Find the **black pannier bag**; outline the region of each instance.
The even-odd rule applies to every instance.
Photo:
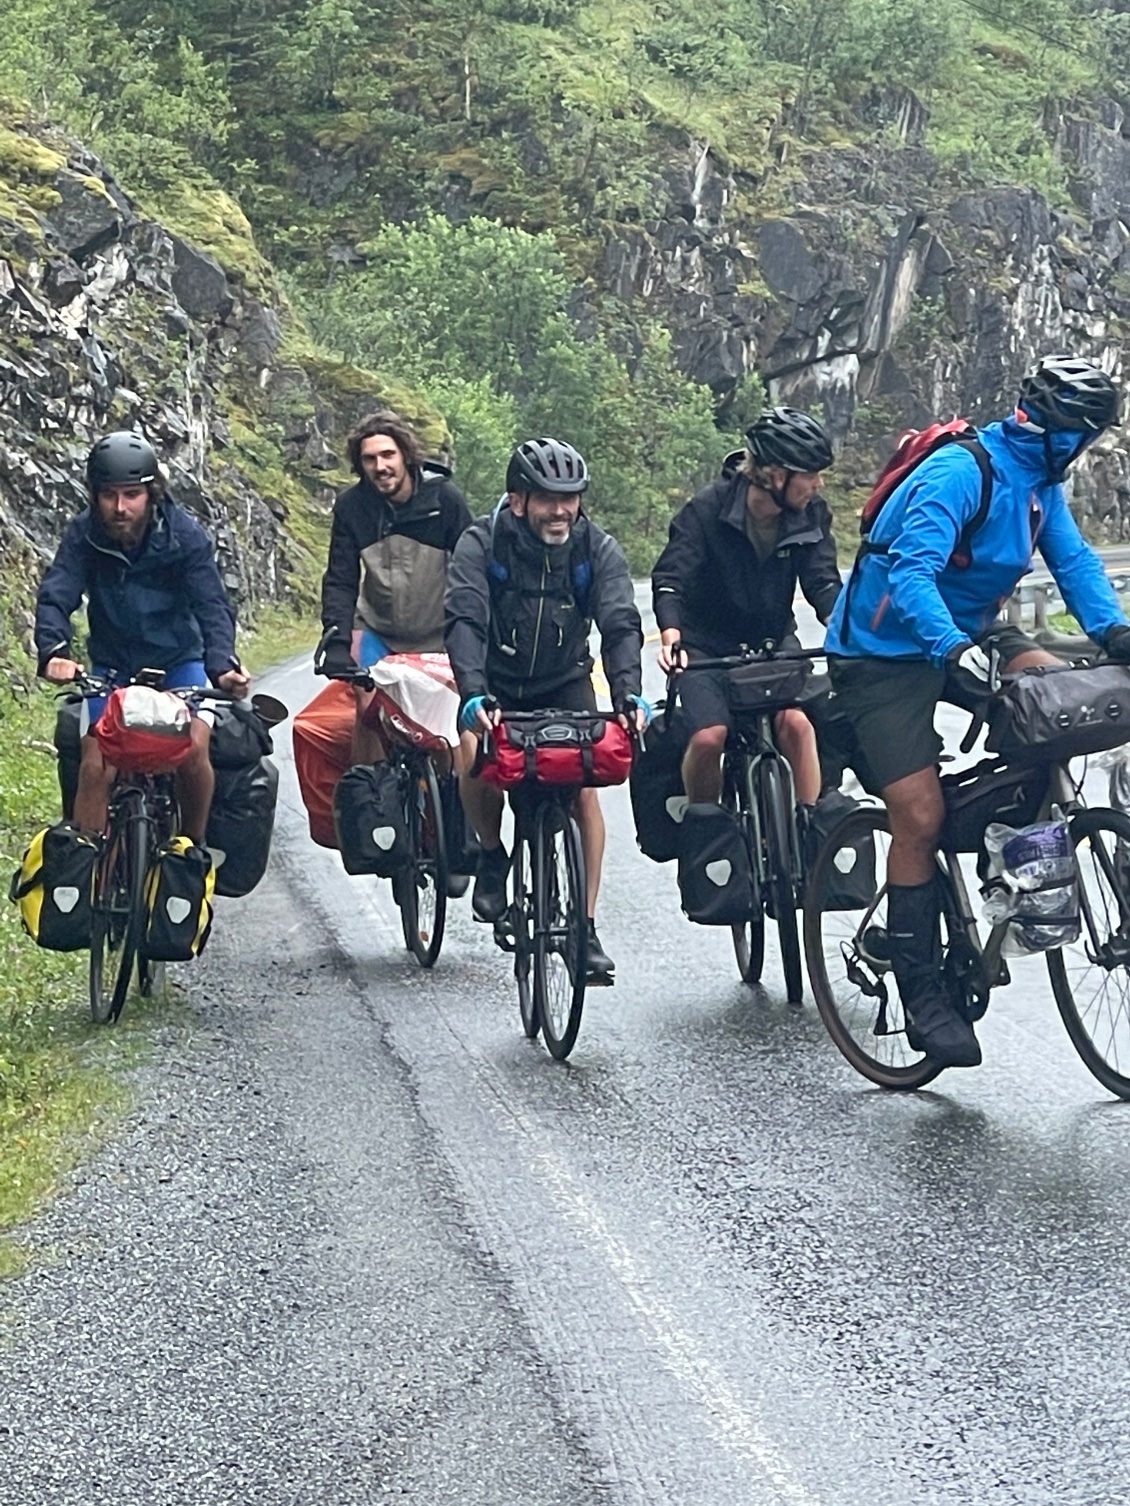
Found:
[[[207,844],[217,858],[215,894],[225,897],[240,898],[251,892],[261,880],[267,868],[273,832],[279,779],[278,769],[271,759],[261,756],[255,762],[232,768],[221,767],[216,770],[215,789],[207,827]]]
[[[812,663],[805,658],[784,658],[755,661],[728,671],[726,676],[729,707],[736,712],[770,711],[798,703],[805,697],[807,682],[812,670]]]
[[[343,864],[349,874],[372,874],[382,877],[393,877],[411,861],[402,792],[397,770],[387,763],[353,765],[339,780],[334,793],[334,821]]]
[[[628,782],[638,845],[645,855],[657,863],[677,859],[681,846],[681,824],[688,802],[682,781],[681,766],[689,738],[684,719],[676,707],[667,706],[659,710],[644,734],[641,751],[635,762]]]
[[[478,855],[481,849],[478,839],[465,813],[456,777],[440,778],[441,807],[443,814],[445,844],[448,856],[448,872],[454,876],[473,876],[477,870]]]
[[[90,946],[94,872],[99,850],[99,841],[66,822],[38,831],[25,851],[20,868],[13,874],[8,897],[19,905],[23,927],[43,949],[73,952]]]
[[[992,708],[986,749],[1016,758],[1054,762],[1107,750],[1130,741],[1130,667],[1108,663],[1076,669],[1066,665],[1040,666],[1021,671],[1005,688]]]
[[[689,919],[699,924],[714,925],[742,924],[751,919],[754,909],[753,884],[747,846],[737,817],[722,806],[712,803],[691,803],[686,807],[681,827],[678,879],[683,909]]]
[[[1047,766],[1012,762],[1002,757],[986,759],[963,771],[942,776],[941,785],[947,813],[940,843],[945,850],[960,853],[983,853],[983,833],[990,823],[999,822],[1019,829],[1036,821],[1048,790],[1049,770]]]
[[[215,705],[210,744],[210,759],[214,770],[248,767],[273,752],[273,743],[267,723],[257,714],[253,707],[242,702],[220,702]]]
[[[54,744],[57,751],[57,768],[64,819],[70,821],[73,817],[74,801],[77,793],[81,755],[81,738],[80,721],[83,702],[79,699],[64,701],[59,707],[56,717],[54,736]]]
[[[873,833],[867,832],[838,848],[829,867],[820,907],[825,911],[865,910],[876,895],[876,853]],[[844,819],[860,808],[860,802],[840,791],[831,791],[820,798],[811,813],[806,841],[806,858],[810,869],[825,840]]]
[[[153,960],[187,961],[199,955],[207,941],[212,925],[215,876],[210,852],[180,834],[171,838],[159,848],[146,880],[147,921],[141,947],[142,954]]]

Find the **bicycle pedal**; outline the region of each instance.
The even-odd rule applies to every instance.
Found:
[[[513,953],[516,949],[515,937],[505,918],[493,921],[493,938],[499,949],[507,953]]]

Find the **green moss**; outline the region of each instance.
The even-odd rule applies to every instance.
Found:
[[[35,211],[48,215],[62,203],[62,197],[57,190],[47,185],[37,185],[26,190],[23,195],[27,202]]]
[[[9,179],[43,178],[52,177],[67,165],[65,156],[30,136],[14,132],[0,125],[0,171]]]
[[[435,452],[451,444],[451,436],[445,420],[433,406],[417,393],[403,385],[374,372],[338,361],[308,347],[300,361],[318,392],[333,406],[335,401],[347,403],[354,411],[360,399],[371,400],[371,407],[390,407],[407,419],[420,436],[429,450]]]
[[[228,273],[238,279],[253,293],[274,297],[270,267],[257,248],[250,224],[236,200],[216,184],[192,178],[184,178],[161,193],[147,205],[160,220],[186,241],[214,257]]]

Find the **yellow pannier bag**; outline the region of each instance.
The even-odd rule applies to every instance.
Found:
[[[213,901],[216,877],[210,853],[186,836],[174,836],[160,847],[146,881],[147,922],[140,949],[144,956],[154,960],[186,961],[200,954],[208,938],[213,918]]]
[[[72,824],[63,822],[35,833],[10,884],[9,898],[19,905],[23,926],[41,947],[58,952],[85,949],[90,945],[94,874],[100,846],[98,839],[85,834]]]

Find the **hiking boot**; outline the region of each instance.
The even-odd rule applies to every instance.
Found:
[[[470,876],[466,874],[449,872],[446,882],[446,894],[449,899],[457,900],[465,895],[470,884]]]
[[[588,928],[586,982],[591,985],[610,984],[614,981],[615,963],[603,948],[597,935],[594,920],[588,919]]]
[[[476,877],[472,897],[472,911],[476,918],[485,922],[493,922],[503,915],[508,905],[506,883],[509,867],[509,856],[502,845],[492,849],[483,849],[479,854]]]
[[[973,1028],[951,998],[941,967],[938,900],[934,881],[915,886],[887,885],[887,942],[891,963],[906,1016],[907,1043],[943,1067],[975,1067],[983,1060]]]

